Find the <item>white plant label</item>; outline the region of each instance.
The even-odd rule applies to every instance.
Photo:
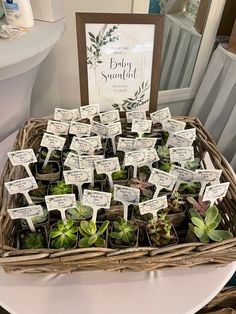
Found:
[[[69,131],[69,127],[70,127],[69,123],[63,122],[58,121],[48,120],[46,132],[51,133],[55,135],[67,135]]]
[[[100,108],[99,104],[90,104],[92,105],[81,106],[80,109],[81,119],[89,119],[90,121],[91,122],[95,115],[96,116],[100,114]]]
[[[93,137],[81,138],[73,137],[70,148],[71,150],[75,150],[78,154],[93,154],[95,150],[101,149],[102,147],[101,138],[98,136],[91,136]]]
[[[152,172],[152,164],[155,162],[160,160],[160,159],[157,153],[156,149],[148,149],[146,152],[146,159],[145,164],[142,165],[147,165]]]
[[[91,124],[82,123],[73,121],[70,124],[70,126],[69,133],[75,135],[79,138],[82,137],[89,137],[91,134],[92,128]]]
[[[60,108],[55,108],[54,117],[55,121],[56,120],[67,122],[74,121],[82,119],[81,118],[80,114],[79,109],[73,109],[69,110]]]
[[[93,121],[91,122],[92,126],[92,132],[100,136],[101,137],[105,138],[108,137],[109,130],[107,125],[105,125],[99,122]]]
[[[186,169],[181,167],[175,166],[177,165],[172,165],[171,169],[169,173],[174,175],[178,178],[174,189],[173,192],[173,193],[177,191],[182,183],[189,182],[194,182],[195,180],[195,172]]]
[[[160,197],[144,202],[140,203],[139,206],[140,214],[143,215],[149,213],[151,213],[152,214],[155,221],[157,220],[157,212],[160,211],[160,210],[168,207],[167,197],[166,195],[161,197]]]
[[[167,119],[162,122],[162,129],[165,131],[167,131],[171,133],[181,131],[185,129],[186,125],[186,123],[184,122],[172,119]]]
[[[120,121],[120,117],[119,110],[117,109],[109,111],[101,113],[100,114],[100,119],[102,124],[109,124]]]
[[[228,182],[224,183],[222,183],[214,185],[208,186],[206,187],[205,192],[203,196],[203,201],[210,201],[211,203],[211,205],[213,205],[217,199],[221,199],[226,196],[230,183]]]
[[[47,207],[48,211],[56,210],[60,211],[63,222],[66,223],[66,218],[65,211],[71,208],[76,208],[76,199],[75,194],[65,194],[61,195],[55,195],[45,196],[45,200]]]
[[[119,137],[118,141],[117,150],[119,151],[123,151],[125,152],[134,150],[135,140],[136,139],[130,138],[125,138]]]
[[[36,182],[35,178],[31,176],[23,179],[7,182],[6,181],[5,186],[9,194],[13,195],[19,193],[23,194],[28,202],[29,204],[33,204],[33,203],[29,195],[29,191],[33,190],[38,188],[37,182]]]
[[[136,138],[134,144],[134,149],[137,150],[150,149],[154,148],[156,144],[157,138]]]
[[[88,169],[82,169],[66,171],[63,172],[65,183],[69,185],[70,184],[76,185],[78,188],[78,189],[80,200],[82,199],[82,185],[85,183],[91,183],[93,179],[92,169],[90,168],[86,168]]]
[[[159,193],[162,189],[171,190],[169,191],[173,190],[177,180],[177,176],[174,175],[154,168],[149,178],[148,182],[156,186],[156,190],[154,195],[153,198],[157,198]]]
[[[114,200],[122,202],[122,203],[124,206],[124,218],[127,222],[128,218],[128,206],[131,204],[137,204],[139,203],[140,195],[140,190],[136,188],[134,188],[118,185],[114,185]]]
[[[170,133],[167,141],[166,146],[168,147],[172,146],[173,147],[190,147],[192,145],[193,141],[188,139],[188,138],[183,137],[177,134],[178,132],[174,133]]]
[[[72,169],[73,170],[78,169],[80,168],[80,164],[79,155],[71,152],[68,153],[70,154],[68,154],[64,163],[64,165]]]
[[[104,159],[104,156],[102,155],[87,155],[83,156],[79,156],[79,160],[80,168],[83,169],[89,168],[94,169],[95,169],[95,161]],[[94,173],[92,173],[92,180],[91,185],[94,186]]]
[[[118,157],[112,157],[114,158],[109,158],[95,161],[95,166],[97,174],[103,174],[103,173],[107,174],[111,188],[113,188],[113,186],[112,173],[116,171],[120,171],[120,166]]]
[[[196,138],[196,128],[190,128],[192,129],[188,129],[181,131],[175,132],[174,134],[181,136],[193,142]]]
[[[41,205],[37,205],[33,206],[23,207],[20,208],[8,209],[8,212],[12,220],[19,219],[26,219],[30,229],[31,229],[32,232],[36,232],[35,227],[32,221],[32,218],[36,216],[42,216],[43,214],[43,209]]]
[[[126,152],[125,155],[125,166],[133,166],[134,170],[134,172],[133,176],[136,177],[137,177],[137,170],[138,166],[144,165],[147,159],[147,151],[145,150],[140,150],[138,151],[134,151]]]
[[[132,127],[131,132],[134,132],[138,133],[139,137],[141,138],[144,133],[151,133],[152,122],[151,120],[147,120],[133,119],[132,123]]]
[[[168,107],[157,111],[150,114],[150,116],[152,120],[153,124],[162,123],[164,120],[169,119],[171,118],[171,114],[169,109]]]
[[[222,172],[222,170],[196,170],[195,173],[195,179],[196,181],[201,183],[201,189],[199,195],[203,195],[203,193],[207,184],[210,183],[218,183],[220,179]]]
[[[146,112],[144,111],[127,111],[126,114],[127,123],[132,123],[134,119],[143,120],[147,119],[146,118]]]
[[[108,136],[111,140],[112,141],[113,153],[116,154],[116,146],[115,137],[120,134],[122,134],[122,129],[121,122],[114,122],[116,123],[109,124],[108,127]]]
[[[110,207],[111,199],[112,195],[111,193],[103,192],[88,190],[84,190],[83,200],[82,203],[87,206],[91,206],[93,209],[93,215],[92,219],[95,223],[96,222],[97,212],[100,208],[109,209]]]
[[[15,166],[21,165],[24,166],[29,176],[32,176],[32,173],[29,167],[29,164],[37,162],[37,159],[33,150],[34,149],[27,149],[25,150],[21,150],[10,152],[7,153],[12,165]]]
[[[175,147],[169,149],[170,153],[170,158],[171,162],[178,162],[180,163],[183,168],[185,164],[188,161],[193,161],[194,159],[194,148],[192,147]]]

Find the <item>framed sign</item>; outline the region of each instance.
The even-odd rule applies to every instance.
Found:
[[[119,109],[123,111],[140,110],[155,111],[157,107],[157,102],[159,79],[164,15],[134,14],[116,14],[76,13],[77,37],[80,79],[81,101],[82,105],[87,104],[99,103],[102,111],[106,111],[114,109]]]

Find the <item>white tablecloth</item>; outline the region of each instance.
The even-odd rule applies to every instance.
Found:
[[[223,154],[231,164],[232,168],[236,171],[236,55],[229,52],[221,46],[219,46],[214,53],[210,62],[206,73],[193,104],[190,114],[199,117],[206,128],[211,134],[218,145]]]

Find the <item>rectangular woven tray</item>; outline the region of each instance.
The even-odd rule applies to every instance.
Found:
[[[216,169],[222,169],[221,182],[231,182],[227,195],[218,207],[222,216],[222,227],[229,230],[233,233],[234,238],[217,243],[206,244],[200,243],[186,243],[160,248],[142,247],[126,249],[94,248],[79,248],[68,250],[61,249],[57,250],[53,249],[19,250],[15,248],[15,240],[16,222],[11,220],[7,212],[8,208],[18,207],[21,197],[9,196],[4,186],[4,182],[23,178],[25,174],[23,168],[19,167],[12,167],[9,161],[6,163],[0,184],[1,193],[0,198],[1,207],[0,218],[0,263],[7,272],[24,272],[33,273],[37,272],[64,273],[79,271],[152,271],[167,267],[186,267],[204,264],[216,264],[220,265],[229,263],[236,260],[236,185],[235,176],[227,162],[218,149],[211,137],[197,118],[191,117],[176,117],[176,119],[183,121],[187,123],[187,128],[195,127],[197,130],[197,138],[195,148],[195,152],[196,156],[204,159],[205,152],[209,152],[213,164]],[[42,135],[46,128],[47,123],[47,119],[30,119],[19,132],[14,145],[13,150],[32,148],[36,151],[38,150]],[[122,121],[123,128],[126,128],[126,122]]]

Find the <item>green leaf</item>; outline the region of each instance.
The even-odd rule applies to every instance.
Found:
[[[203,237],[205,233],[205,231],[197,227],[194,227],[193,230],[194,233],[199,239]]]
[[[95,243],[95,246],[98,247],[105,247],[106,242],[105,241],[104,239],[100,238],[99,237]]]
[[[98,237],[96,234],[94,235],[93,235],[90,237],[89,238],[88,242],[89,246],[90,246],[96,242]]]
[[[218,215],[219,214],[218,209],[216,206],[211,206],[211,208],[210,206],[206,212],[205,222],[207,226],[213,222],[214,222]]]
[[[209,238],[206,233],[200,238],[200,239],[201,242],[205,243],[209,243]]]
[[[230,231],[222,230],[214,230],[214,234],[217,234],[218,237],[221,237],[222,241],[223,240],[229,239],[233,237],[233,235]]]
[[[191,218],[191,219],[194,224],[195,225],[199,228],[203,230],[205,229],[205,225],[203,221],[203,220],[200,219],[196,217],[195,217]]]
[[[50,238],[55,238],[61,235],[63,233],[59,230],[51,230],[50,234]]]
[[[64,222],[61,220],[60,219],[57,223],[57,227],[59,230],[63,230],[65,226],[64,227]]]
[[[82,238],[79,242],[79,247],[84,248],[89,247],[88,241],[89,243],[89,237],[86,237]]]
[[[89,235],[90,235],[89,228],[89,223],[86,221],[82,221],[80,224],[80,229],[84,231],[83,232]]]
[[[105,232],[108,227],[109,223],[109,221],[104,221],[102,225],[99,229],[97,233],[97,235],[101,235]]]
[[[80,233],[80,234],[84,236],[85,237],[89,236],[90,235],[86,232],[80,227],[78,228]]]
[[[68,238],[69,238],[74,242],[76,242],[77,238],[77,236],[76,235],[71,233],[68,231],[65,233]]]
[[[218,223],[217,222],[213,222],[207,226],[207,230],[211,231],[212,230],[216,229],[218,225]]]
[[[78,227],[76,226],[74,226],[68,230],[70,233],[77,233],[78,229]]]
[[[90,32],[88,32],[90,36],[90,37],[95,38],[94,34]]]
[[[221,236],[217,233],[217,230],[208,230],[207,233],[208,237],[212,240],[216,242],[218,242],[222,240]]]
[[[73,220],[72,219],[68,219],[66,224],[66,228],[69,229],[73,226]]]

